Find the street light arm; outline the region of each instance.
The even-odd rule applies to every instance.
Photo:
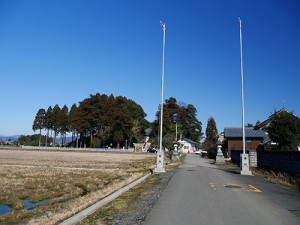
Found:
[[[164,24],[161,20],[160,22],[161,27],[165,32],[166,29],[166,27],[165,22]]]

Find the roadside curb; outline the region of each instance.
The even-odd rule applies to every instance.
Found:
[[[85,218],[89,215],[93,213],[98,209],[103,206],[107,204],[121,195],[132,188],[146,179],[152,174],[150,173],[138,179],[126,186],[122,188],[108,196],[94,204],[85,209],[66,220],[59,224],[62,225],[72,225],[80,221]]]

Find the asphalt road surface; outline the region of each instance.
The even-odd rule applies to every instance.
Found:
[[[183,164],[177,171],[147,217],[144,224],[149,225],[300,225],[300,192],[255,176],[242,176],[236,171],[228,169],[226,166],[214,166],[211,161],[192,154],[187,156]]]

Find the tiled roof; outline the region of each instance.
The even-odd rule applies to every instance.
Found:
[[[268,136],[265,131],[261,130],[255,130],[252,128],[245,128],[245,136],[249,138],[264,138],[264,139]],[[243,136],[243,133],[242,128],[225,128],[224,131],[224,137],[227,138],[239,138]]]

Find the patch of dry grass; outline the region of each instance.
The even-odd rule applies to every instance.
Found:
[[[263,170],[265,169],[258,169],[258,168],[252,171],[255,175],[266,178],[267,179],[275,181],[283,185],[292,187],[300,190],[300,177],[298,176],[292,176],[286,173],[279,172],[277,173],[273,171]]]
[[[80,225],[88,224],[93,225],[103,225],[108,223],[113,220],[116,214],[121,213],[126,213],[126,214],[134,212],[139,209],[136,207],[140,207],[138,203],[143,200],[146,195],[148,191],[152,189],[154,185],[157,185],[159,181],[158,175],[152,175],[141,183],[125,193],[124,194],[108,204],[102,207],[92,214],[88,216],[77,224]]]
[[[62,152],[54,151],[56,152],[46,151],[28,151],[0,150],[0,164],[13,165],[43,166],[48,167],[54,167],[58,166],[62,167],[91,168],[116,168],[120,163],[124,163],[135,162],[147,158],[153,158],[153,155],[122,153],[116,153],[94,152]]]
[[[100,208],[95,212],[84,219],[77,224],[82,225],[86,224],[93,225],[102,225],[107,224],[115,218],[117,214],[128,214],[135,213],[142,209],[139,209],[141,201],[147,196],[149,191],[156,185],[160,183],[158,174],[154,174],[148,178],[138,185],[128,191],[113,201],[106,205]],[[187,155],[181,155],[178,162],[169,162],[165,168],[167,173],[168,172],[172,171],[179,167]],[[135,224],[134,222],[127,224]]]
[[[148,169],[154,167],[156,159],[155,155],[135,154],[100,153],[56,152],[19,151],[0,150],[0,204],[7,204],[14,209],[7,214],[0,216],[0,224],[16,224],[27,221],[31,224],[54,224],[67,218],[89,206],[122,187],[128,184],[142,176],[149,171]],[[47,203],[40,205],[33,210],[23,210],[23,199],[27,199],[33,202],[49,199]]]

